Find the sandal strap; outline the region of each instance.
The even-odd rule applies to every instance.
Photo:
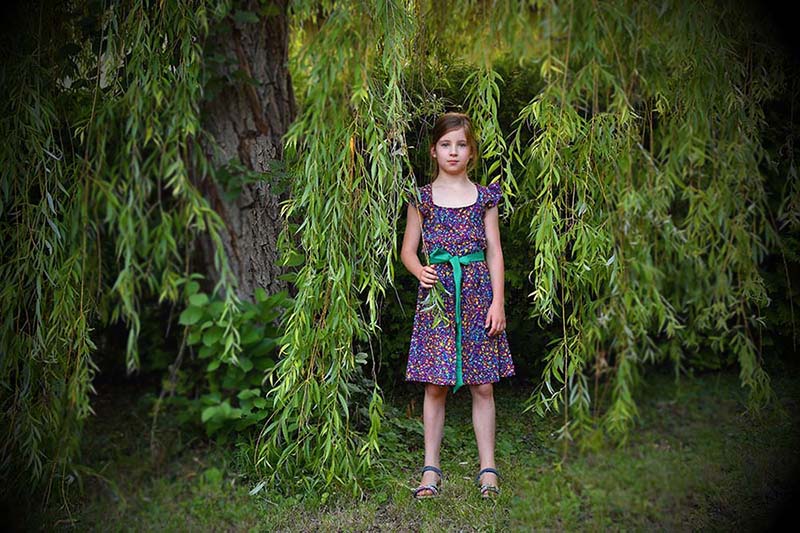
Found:
[[[421,469],[421,473],[425,473],[426,471],[430,471],[435,472],[441,479],[443,476],[442,470],[435,466],[430,465],[426,465]]]
[[[424,490],[429,490],[433,493],[432,496],[435,496],[439,494],[439,489],[437,485],[433,484],[426,485],[422,485],[416,488],[413,493],[413,497],[417,497],[420,492]]]
[[[485,495],[488,492],[492,492],[499,495],[500,494],[500,490],[497,486],[485,484],[480,487],[480,491],[481,495]]]
[[[481,470],[480,470],[475,479],[475,484],[478,485],[480,484],[480,477],[485,473],[491,473],[495,474],[498,478],[498,479],[502,479],[502,477],[499,473],[495,468],[488,467]]]

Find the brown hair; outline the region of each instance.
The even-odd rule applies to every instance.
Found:
[[[438,140],[448,132],[459,129],[463,127],[465,132],[466,139],[471,152],[468,164],[468,171],[476,164],[477,158],[477,143],[469,117],[465,113],[449,112],[440,116],[437,120],[431,132],[431,142],[428,150],[433,149]],[[432,179],[436,178],[438,174],[438,166],[431,155],[433,166]]]

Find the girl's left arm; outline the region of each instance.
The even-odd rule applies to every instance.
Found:
[[[497,206],[492,206],[485,211],[484,221],[487,245],[486,252],[486,261],[490,276],[493,296],[484,326],[490,328],[488,333],[490,336],[498,334],[505,330],[506,322],[504,308],[504,263],[499,230],[499,210]]]

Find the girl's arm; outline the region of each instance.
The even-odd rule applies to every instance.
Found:
[[[431,288],[435,283],[438,278],[435,269],[431,266],[423,266],[418,257],[417,252],[421,236],[421,220],[417,208],[409,204],[407,214],[407,222],[402,244],[400,257],[402,262],[410,273],[417,277],[424,288]]]
[[[485,252],[487,265],[490,275],[493,298],[485,323],[485,327],[490,327],[488,335],[497,335],[505,329],[506,323],[504,308],[504,263],[499,230],[499,211],[497,205],[487,209],[484,218],[487,247]]]

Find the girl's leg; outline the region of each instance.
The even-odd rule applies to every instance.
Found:
[[[495,447],[495,406],[493,394],[493,383],[470,385],[470,390],[472,397],[472,411],[473,423],[479,455],[480,469],[489,467],[496,468],[494,455]],[[497,485],[497,476],[492,473],[484,473],[480,479],[481,483]]]
[[[424,465],[429,465],[440,467],[440,445],[442,440],[445,415],[445,405],[448,387],[426,383],[423,410],[425,453],[425,460]],[[435,472],[427,471],[423,474],[421,485],[434,483],[438,482],[438,476]],[[432,494],[430,490],[424,490],[419,493],[420,497]]]

